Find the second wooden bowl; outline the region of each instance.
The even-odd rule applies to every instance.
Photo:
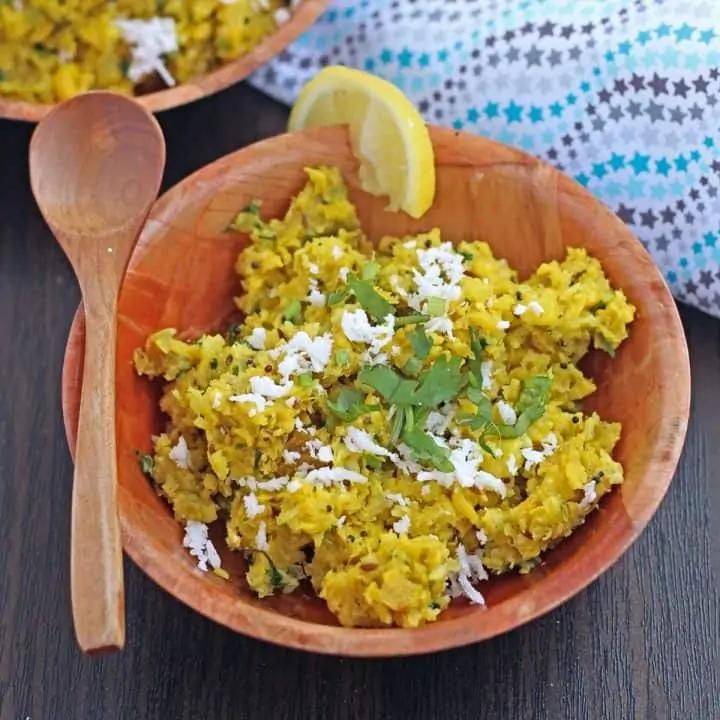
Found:
[[[358,190],[356,164],[344,129],[334,128],[269,139],[218,160],[171,189],[156,204],[129,266],[120,296],[117,359],[117,421],[119,497],[124,548],[134,561],[164,589],[194,609],[232,629],[263,640],[305,650],[351,656],[407,655],[435,651],[483,640],[528,622],[572,597],[611,566],[639,535],[658,507],[672,479],[682,449],[689,413],[690,383],[687,348],[677,310],[662,277],[641,244],[610,210],[568,177],[526,154],[479,137],[441,129],[432,129],[438,172],[437,198],[431,211],[419,221],[384,211],[384,202]],[[420,629],[342,629],[319,600],[301,595],[259,600],[244,587],[237,555],[224,551],[222,564],[231,569],[231,583],[199,571],[182,546],[182,529],[139,469],[134,449],[149,450],[150,438],[162,425],[155,388],[133,373],[131,354],[155,330],[169,326],[198,333],[219,328],[232,307],[232,298],[239,288],[233,265],[244,239],[223,230],[237,210],[258,197],[268,215],[281,214],[304,181],[303,167],[320,164],[339,166],[347,179],[363,225],[371,238],[427,230],[436,225],[452,240],[484,239],[525,276],[544,260],[561,258],[568,246],[582,246],[599,258],[613,284],[623,289],[638,311],[630,336],[613,360],[601,355],[591,358],[591,372],[600,387],[588,405],[625,427],[616,455],[625,467],[626,483],[614,490],[581,528],[545,556],[545,562],[528,575],[506,575],[484,584],[487,608],[455,603],[439,622]],[[63,377],[63,409],[70,448],[74,447],[81,384],[84,323],[80,310],[70,332]]]
[[[191,81],[179,85],[138,96],[137,100],[153,113],[185,105],[211,95],[242,81],[286,48],[314,23],[332,0],[303,0],[293,11],[292,17],[247,54]],[[38,122],[56,106],[52,104],[40,104],[6,98],[0,95],[0,118],[5,118],[29,122]]]

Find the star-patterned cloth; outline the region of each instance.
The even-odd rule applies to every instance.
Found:
[[[541,156],[594,192],[630,226],[653,255],[677,298],[720,318],[720,0],[489,0],[335,0],[317,24],[289,49],[253,76],[252,84],[285,103],[292,104],[303,84],[326,64],[343,64],[373,72],[398,85],[415,103],[427,121],[483,134]]]

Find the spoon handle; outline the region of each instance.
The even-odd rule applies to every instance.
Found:
[[[86,339],[81,402],[80,406],[73,489],[71,541],[71,595],[75,629],[80,648],[87,653],[99,653],[123,649],[125,639],[125,623],[122,551],[117,502],[117,471],[115,417],[116,307],[102,303],[86,302]]]

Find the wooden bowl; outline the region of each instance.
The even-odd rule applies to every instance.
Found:
[[[187,104],[218,92],[243,80],[286,48],[316,21],[332,0],[303,0],[292,12],[292,17],[247,54],[206,74],[174,87],[140,95],[136,99],[154,113]],[[30,122],[37,122],[53,109],[54,104],[41,104],[9,99],[0,95],[0,118],[4,118]]]
[[[688,422],[690,387],[687,347],[676,307],[664,281],[643,246],[611,211],[575,182],[533,157],[483,138],[443,129],[432,129],[438,172],[437,198],[431,211],[419,221],[384,211],[384,201],[361,193],[346,129],[333,128],[271,138],[216,161],[175,186],[157,202],[130,263],[120,296],[117,359],[117,416],[119,499],[124,547],[128,554],[153,580],[190,607],[240,633],[294,648],[348,656],[385,656],[424,653],[476,642],[509,630],[551,610],[580,591],[616,561],[649,522],[669,486],[681,452]],[[623,289],[639,311],[628,338],[613,361],[599,353],[588,364],[600,387],[587,406],[598,409],[605,418],[623,422],[625,431],[615,454],[625,467],[626,479],[575,534],[546,555],[544,563],[527,576],[506,575],[483,584],[487,609],[456,602],[437,623],[418,629],[348,629],[340,627],[319,600],[299,595],[259,601],[244,587],[238,554],[224,552],[223,563],[234,573],[232,583],[198,571],[182,545],[183,530],[140,471],[134,449],[150,450],[150,436],[163,426],[157,407],[158,389],[134,374],[130,356],[152,331],[169,326],[197,333],[221,327],[239,287],[232,265],[244,245],[241,236],[223,231],[234,213],[254,198],[261,198],[266,216],[281,214],[304,182],[303,167],[321,164],[338,165],[346,176],[364,228],[372,238],[439,228],[452,240],[484,239],[525,276],[543,261],[562,258],[567,246],[582,246],[599,258],[614,285]],[[79,309],[70,334],[63,375],[63,409],[70,448],[74,447],[82,370],[84,322]]]

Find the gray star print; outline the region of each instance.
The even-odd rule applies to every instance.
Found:
[[[630,114],[632,118],[636,118],[642,116],[642,110],[639,102],[633,101],[629,101],[627,110]]]
[[[653,123],[664,119],[664,107],[651,100],[646,109],[646,113],[648,114],[650,118]]]
[[[682,124],[683,118],[684,120],[685,114],[678,105],[676,108],[670,110],[670,118],[671,122],[674,122],[678,124]]]
[[[529,51],[525,53],[525,57],[527,62],[527,67],[530,67],[534,65],[540,67],[540,60],[542,59],[543,51],[538,50],[538,49],[534,44]]]
[[[543,25],[538,28],[540,37],[550,36],[554,35],[553,34],[554,29],[556,25],[548,20]]]

